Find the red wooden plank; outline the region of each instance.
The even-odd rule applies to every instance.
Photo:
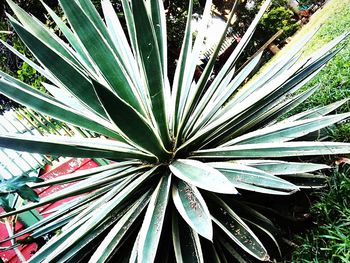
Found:
[[[63,175],[72,173],[79,170],[83,170],[93,168],[99,166],[98,164],[91,159],[87,158],[73,158],[63,163],[57,167],[42,175],[41,177],[45,180],[51,179]],[[36,189],[36,191],[41,198],[47,196],[64,188],[73,183]],[[1,259],[5,262],[16,263],[20,263],[20,262],[14,250],[10,250],[8,251],[1,251],[0,254]],[[37,244],[33,243],[28,245],[20,246],[19,249],[25,258],[29,259],[38,248]],[[40,214],[44,212],[52,209],[64,203],[77,197],[78,196],[73,196],[60,201],[37,208]],[[0,241],[8,237],[8,233],[5,224],[1,223],[0,226]],[[23,229],[23,224],[19,221],[17,221],[16,226],[16,232],[17,232]],[[10,241],[7,242],[0,245],[3,246],[11,245]],[[0,212],[3,212],[3,210],[0,206]],[[45,217],[49,215],[42,215]]]

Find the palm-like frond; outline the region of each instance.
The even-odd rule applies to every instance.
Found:
[[[172,88],[167,73],[167,53],[165,15],[161,0],[122,0],[127,28],[125,33],[109,0],[102,0],[103,20],[89,0],[59,0],[69,23],[69,27],[45,4],[46,9],[69,43],[65,43],[36,19],[8,0],[17,18],[9,17],[14,29],[33,54],[38,64],[29,60],[7,45],[14,52],[45,76],[50,84],[45,83],[53,96],[39,92],[4,73],[0,73],[0,92],[25,105],[57,119],[103,135],[106,139],[85,139],[49,138],[4,134],[0,134],[0,146],[18,150],[63,156],[103,158],[118,162],[94,169],[31,185],[32,188],[71,182],[76,183],[35,203],[30,203],[17,210],[0,215],[4,217],[19,213],[74,195],[83,195],[58,207],[52,214],[36,224],[18,233],[13,237],[20,237],[28,233],[35,238],[57,229],[62,230],[34,255],[31,262],[76,262],[90,258],[90,262],[106,262],[117,255],[132,262],[174,261],[185,262],[204,262],[205,255],[218,262],[225,261],[226,256],[240,257],[235,251],[239,249],[259,260],[269,260],[268,252],[259,239],[259,229],[266,234],[279,249],[277,232],[271,221],[253,208],[235,198],[238,193],[249,191],[274,195],[289,195],[301,189],[290,177],[305,178],[305,174],[329,168],[325,165],[283,158],[350,153],[350,144],[331,142],[297,141],[306,135],[347,118],[349,114],[327,115],[346,101],[315,109],[278,121],[279,117],[302,102],[315,91],[318,87],[292,95],[317,73],[339,50],[333,48],[349,34],[344,34],[308,58],[299,62],[300,50],[315,32],[306,36],[289,53],[287,57],[282,57],[266,70],[247,84],[242,84],[259,62],[261,53],[239,72],[235,72],[235,63],[252,36],[257,24],[271,1],[266,1],[239,44],[212,82],[208,82],[225,34],[197,83],[193,77],[210,15],[211,1],[206,2],[201,29],[193,43],[191,27],[192,0],[190,1],[185,35]],[[225,247],[229,253],[221,253]]]

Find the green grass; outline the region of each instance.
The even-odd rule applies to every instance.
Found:
[[[292,112],[293,114],[299,112],[312,108],[316,106],[326,105],[345,98],[350,98],[350,36],[342,43],[343,48],[312,81],[307,84],[304,89],[306,89],[318,84],[321,86],[316,93],[300,106]],[[300,30],[293,38],[292,42],[281,51],[277,56],[283,56],[293,44],[298,41],[301,37],[309,32],[313,29],[322,26],[305,48],[303,56],[307,56],[322,46],[341,34],[350,30],[350,0],[330,0],[327,4],[312,17],[309,23]],[[332,139],[340,141],[350,141],[350,123],[343,123],[332,128],[329,133]],[[346,112],[350,112],[350,103],[347,103],[338,110],[338,113]]]
[[[350,165],[346,165],[341,167],[337,167],[329,180],[329,184],[328,189],[324,189],[320,192],[316,192],[317,200],[312,206],[312,214],[315,219],[316,227],[310,230],[303,235],[296,237],[294,242],[298,245],[292,256],[291,262],[350,262]],[[320,89],[302,105],[292,112],[295,113],[318,106],[328,104],[344,98],[350,98],[350,37],[343,42],[343,48],[337,55],[322,71],[317,77],[307,84],[306,89],[317,84],[320,84]],[[283,56],[293,44],[312,29],[322,25],[314,37],[306,47],[304,56],[310,54],[318,48],[338,36],[342,33],[350,30],[350,0],[330,0],[323,9],[316,13],[307,25],[300,30],[293,38],[292,42],[281,51],[277,56]],[[350,141],[350,121],[336,125],[327,131],[332,139],[339,141]],[[350,104],[347,103],[338,109],[338,113],[350,111]]]
[[[312,206],[312,212],[318,226],[317,228],[312,229],[303,236],[298,236],[295,241],[298,245],[292,256],[292,262],[346,262],[350,262],[350,165],[339,166],[329,180],[329,191],[322,191],[317,193],[321,198]]]

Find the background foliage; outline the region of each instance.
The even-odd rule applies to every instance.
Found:
[[[23,80],[27,80],[28,81],[26,77],[25,79],[25,77],[26,72],[30,72],[27,74],[35,74],[37,73],[29,70],[31,69],[25,68],[21,70],[20,73],[21,75],[25,75],[23,76]],[[30,82],[30,77],[29,80]],[[255,197],[257,196],[252,196]]]
[[[281,44],[285,38],[292,35],[299,27],[292,12],[288,7],[285,0],[273,0],[270,10],[265,14],[254,35],[252,40],[247,47],[240,60],[244,63],[247,58],[252,55],[273,35],[280,29],[284,29],[284,34],[277,40],[277,44]],[[168,66],[169,72],[169,76],[171,80],[175,71],[176,61],[179,55],[182,40],[186,22],[188,4],[188,0],[166,0],[164,4],[167,11],[168,42],[169,58],[170,62]],[[13,54],[5,49],[0,47],[0,68],[38,89],[42,89],[40,83],[43,79],[36,74],[36,71],[26,64],[17,59]],[[257,0],[255,5],[248,9],[245,1],[240,1],[237,10],[237,16],[239,23],[233,24],[233,31],[239,35],[242,36],[253,19],[263,0]],[[15,2],[46,24],[51,25],[53,21],[46,15],[46,11],[42,6],[39,0],[16,0]],[[10,28],[6,21],[5,11],[12,13],[6,3],[0,4],[0,30],[9,30]],[[11,43],[20,51],[31,57],[24,46],[16,36],[1,35],[2,39],[5,39]],[[0,94],[0,113],[10,108],[14,108],[19,107],[19,105]],[[220,12],[225,12],[232,7],[232,1],[217,0],[213,2]],[[124,24],[121,0],[111,0],[112,4]],[[201,13],[203,9],[204,0],[194,0],[194,13]],[[49,0],[44,2],[58,12],[62,13],[58,6],[58,0]],[[102,13],[101,4],[101,0],[93,0],[92,2],[100,13]],[[268,59],[271,55],[265,53],[265,59]],[[233,43],[233,49],[236,43]]]

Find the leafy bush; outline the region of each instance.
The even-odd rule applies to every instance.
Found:
[[[341,105],[342,101],[295,115],[281,122],[275,122],[279,117],[299,104],[317,90],[317,85],[295,96],[291,95],[313,77],[339,50],[334,48],[347,34],[342,36],[304,61],[297,62],[300,50],[313,34],[308,35],[293,49],[250,83],[241,87],[245,79],[258,63],[261,54],[248,63],[240,72],[235,72],[235,63],[247,44],[270,1],[266,1],[233,53],[212,81],[211,75],[221,45],[218,46],[197,83],[193,78],[205,35],[212,2],[207,0],[203,16],[202,26],[193,43],[191,31],[191,7],[188,13],[183,43],[171,89],[167,72],[167,40],[164,9],[159,1],[122,0],[127,24],[127,36],[123,31],[117,16],[108,0],[101,1],[106,25],[89,0],[60,0],[61,5],[69,22],[69,27],[46,6],[48,11],[70,44],[66,44],[41,23],[34,19],[12,2],[8,0],[18,20],[10,17],[14,29],[38,60],[41,66],[23,59],[52,83],[47,87],[61,91],[53,97],[36,90],[5,73],[1,73],[0,92],[29,107],[60,120],[103,135],[104,138],[82,139],[59,137],[41,137],[7,134],[0,135],[0,146],[14,149],[53,155],[80,157],[105,158],[115,161],[111,164],[40,183],[33,184],[33,189],[56,184],[77,183],[36,202],[0,216],[5,217],[23,212],[70,196],[83,195],[62,205],[46,218],[8,239],[13,239],[30,233],[30,240],[59,229],[53,238],[33,256],[32,262],[84,262],[90,258],[91,262],[119,261],[140,262],[205,262],[256,260],[267,261],[279,253],[281,236],[272,222],[256,204],[267,196],[277,201],[303,188],[312,187],[321,176],[316,171],[328,168],[327,164],[311,163],[307,156],[350,153],[350,143],[304,141],[305,136],[327,126],[347,118],[350,114],[327,115]]]
[[[289,9],[287,9],[284,7],[277,7],[272,9],[263,16],[260,22],[260,27],[257,29],[260,30],[265,34],[269,35],[270,36],[274,35],[277,31],[282,29],[283,31],[283,37],[285,38],[292,35],[299,29],[300,25],[299,25],[294,17],[295,16],[293,12]]]
[[[34,68],[30,67],[25,61],[17,72],[18,76],[18,79],[26,83],[31,83],[32,86],[38,89],[43,89],[44,92],[45,90],[41,85],[41,81],[42,83],[45,79],[45,78],[37,74],[37,72]]]
[[[46,20],[45,10],[39,0],[14,0],[14,2],[24,9],[29,11],[30,13],[38,18],[43,22]],[[2,17],[5,13],[5,11],[8,12],[10,11],[6,2],[0,5],[0,13]],[[58,0],[47,0],[44,2],[52,8],[58,6]]]
[[[20,59],[6,48],[6,46],[0,43],[0,69],[13,76],[18,78],[26,83],[44,91],[45,89],[41,86],[41,82],[46,79],[36,74],[36,70],[31,67],[26,63],[22,63]],[[18,37],[11,34],[1,34],[0,39],[8,44],[13,46],[17,50],[21,53],[25,54],[28,58],[33,58],[32,56],[25,46],[19,39]],[[15,102],[0,93],[0,114],[8,110],[20,108],[21,106]],[[3,20],[0,23],[0,30],[7,31],[10,29],[8,23]]]
[[[6,51],[6,48],[0,42],[0,69],[11,75],[16,77],[22,81],[40,90],[46,91],[40,83],[45,80],[45,78],[37,74],[36,70],[24,62],[24,63],[10,52]],[[46,22],[47,18],[44,7],[42,5],[39,0],[15,0],[14,2],[26,10],[29,10],[31,14],[35,16],[43,22]],[[1,39],[9,44],[13,45],[15,49],[24,54],[29,58],[33,59],[31,54],[17,36],[4,34],[0,35]],[[6,96],[0,95],[0,115],[8,110],[20,108],[21,106],[8,98]],[[10,26],[8,25],[5,12],[12,12],[6,3],[0,5],[0,30],[8,31]],[[58,5],[58,0],[49,0],[44,2],[51,7],[56,9]]]
[[[17,61],[16,56],[15,56],[10,52],[0,43],[0,69],[6,72],[11,74],[11,70],[16,70],[17,68]],[[7,110],[10,109],[19,107],[20,105],[1,94],[0,95],[0,114],[1,114]],[[0,31],[8,31],[8,26],[6,22],[4,22],[0,21]],[[8,35],[2,34],[0,34],[0,38],[4,41],[10,41]]]
[[[287,0],[272,0],[269,10],[265,13],[253,35],[252,39],[243,52],[237,64],[238,68],[245,63],[248,58],[252,56],[272,37],[281,29],[285,30],[282,34],[273,42],[280,47],[284,46],[286,39],[294,34],[299,27],[298,20],[298,16],[294,14],[289,5]],[[242,36],[249,26],[263,2],[263,0],[257,0],[255,1],[239,1],[236,10],[237,21],[232,25],[231,29],[237,36]],[[233,1],[225,1],[219,0],[214,2],[216,7],[220,12],[224,12],[233,5]],[[267,62],[274,54],[266,52],[263,56],[262,63]],[[235,41],[230,48],[226,52],[230,53],[236,44]]]

